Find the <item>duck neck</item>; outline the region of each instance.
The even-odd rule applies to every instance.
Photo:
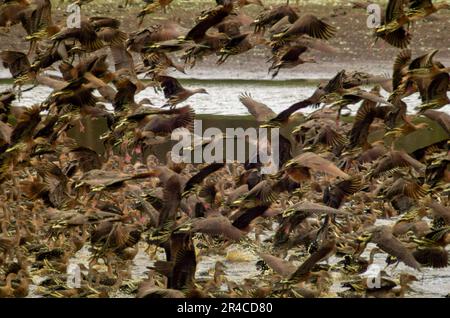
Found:
[[[302,59],[303,63],[316,63],[316,60],[313,58],[306,58]]]
[[[199,93],[202,93],[203,91],[203,89],[200,88],[191,90],[190,89],[191,95]]]
[[[369,260],[369,267],[372,263],[373,264],[374,259],[375,255],[380,251],[376,248],[373,248],[370,253]]]

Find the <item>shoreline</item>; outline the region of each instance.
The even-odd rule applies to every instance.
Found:
[[[391,74],[394,59],[400,50],[386,45],[380,41],[374,43],[372,32],[366,25],[367,14],[364,10],[352,9],[352,5],[342,1],[322,1],[313,4],[306,1],[299,1],[298,11],[303,14],[310,13],[318,15],[337,29],[337,35],[328,42],[335,52],[330,53],[314,50],[310,50],[307,55],[315,58],[319,62],[299,66],[293,69],[283,69],[278,76],[279,80],[290,79],[301,79],[324,78],[329,79],[342,69],[363,71],[377,75],[386,73]],[[136,16],[143,6],[140,2],[126,8],[120,8],[121,2],[101,1],[90,2],[82,7],[82,13],[85,17],[102,16],[108,16],[125,22],[128,18],[129,23],[122,23],[120,29],[127,33],[139,31],[165,20],[177,22],[183,30],[187,30],[192,24],[199,12],[211,7],[213,0],[197,1],[177,1],[172,4],[166,15],[162,12],[156,12],[146,17],[141,27],[138,26]],[[233,56],[224,64],[220,66],[216,66],[217,56],[207,56],[204,61],[199,61],[195,68],[186,70],[188,74],[172,73],[178,78],[184,78],[188,77],[201,79],[224,78],[249,79],[271,79],[267,73],[268,65],[265,60],[270,54],[269,49],[258,46],[241,55]],[[412,30],[413,36],[410,47],[414,57],[427,53],[435,49],[440,49],[435,58],[446,65],[450,65],[450,19],[447,13],[440,12],[415,24]],[[28,48],[28,42],[23,40],[25,32],[21,26],[15,24],[7,36],[8,40],[0,45],[0,50],[17,50],[25,52]],[[53,1],[53,12],[55,24],[65,24],[65,10],[66,6],[58,1]],[[258,6],[251,5],[243,8],[242,12],[253,20],[262,9]],[[265,1],[266,6],[283,3],[286,1]],[[179,54],[170,54],[179,62]],[[108,49],[101,49],[96,54],[103,54]],[[5,70],[0,65],[0,79]]]

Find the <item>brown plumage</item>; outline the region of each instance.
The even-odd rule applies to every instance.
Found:
[[[434,201],[427,202],[427,206],[432,209],[433,214],[436,218],[441,219],[443,220],[445,224],[450,225],[450,208],[438,203]]]
[[[447,154],[449,142],[445,139],[442,141],[434,144],[424,149],[418,149],[420,150],[418,154],[422,159],[427,158],[437,158],[432,161],[429,161],[425,171],[425,179],[426,183],[433,187],[438,186],[437,190],[440,185],[444,185],[445,190],[445,184],[450,183],[450,168],[449,170],[450,159],[448,153]],[[442,150],[446,151],[440,155],[436,155],[436,153]]]
[[[5,144],[9,144],[11,141],[11,136],[13,129],[11,126],[6,123],[5,123],[2,121],[0,121],[0,146],[4,145]]]
[[[357,159],[356,159],[359,164],[370,163],[371,163],[382,157],[382,156],[386,154],[387,150],[383,145],[376,145],[358,155]]]
[[[56,164],[49,162],[41,162],[36,168],[38,175],[41,176],[48,190],[48,197],[50,202],[53,207],[60,208],[64,207],[71,200],[68,194],[68,179],[66,176]]]
[[[93,94],[93,87],[89,85],[84,85],[83,82],[84,81],[84,77],[76,81],[73,81],[69,83],[61,89],[52,93],[48,98],[43,104],[43,108],[50,108],[55,105],[59,110],[65,105],[72,105],[76,107],[80,108],[84,106],[95,106],[97,99]]]
[[[382,39],[391,45],[400,48],[406,48],[409,44],[411,39],[411,35],[407,32],[403,26],[400,26],[393,30],[388,30],[384,27],[391,23],[395,22],[398,16],[402,14],[404,4],[409,0],[389,0],[385,13],[385,18],[381,27],[377,28],[375,34],[377,37]]]
[[[108,70],[108,64],[106,60],[108,56],[107,54],[103,54],[98,56],[94,55],[84,59],[74,66],[66,62],[61,63],[59,68],[63,76],[64,80],[68,81],[72,81],[76,79],[84,78],[84,83],[91,81],[95,85],[100,85],[97,79],[101,79],[105,82],[100,84],[103,85],[111,79],[111,75]]]
[[[432,120],[437,122],[444,130],[449,136],[450,134],[450,115],[446,113],[430,109],[422,112],[421,115],[425,116]]]
[[[182,188],[180,176],[176,174],[174,174],[167,180],[164,186],[163,199],[163,206],[159,216],[159,227],[165,226],[169,222],[174,222],[181,200]]]
[[[120,27],[121,23],[118,19],[102,16],[99,16],[95,17],[90,17],[88,20],[91,24],[97,31],[103,28],[107,27],[117,29]]]
[[[193,95],[198,93],[207,94],[206,90],[202,88],[190,90],[183,87],[178,80],[172,77],[159,75],[156,80],[160,85],[163,89],[165,98],[169,99],[164,106],[169,106],[172,108],[176,106],[177,104],[182,102],[186,100]]]
[[[137,227],[131,224],[124,224],[121,222],[102,221],[91,234],[90,241],[94,248],[93,259],[105,258],[106,253],[113,252],[118,255],[126,249],[135,246],[138,242],[140,240],[141,232]],[[106,260],[109,267],[111,266],[110,260]]]
[[[261,0],[234,0],[240,8],[241,7],[242,7],[250,5],[257,5],[263,7],[265,7],[264,6]]]
[[[322,172],[331,176],[336,177],[348,178],[349,176],[341,170],[330,161],[321,157],[315,153],[309,152],[304,152],[287,162],[284,169],[283,169],[293,181],[301,182],[311,177],[310,170],[314,172]]]
[[[436,246],[432,247],[420,247],[413,251],[413,256],[418,262],[424,266],[429,266],[435,268],[443,268],[448,266],[448,252],[443,247]]]
[[[241,32],[241,27],[247,26],[251,24],[253,21],[251,18],[246,15],[242,13],[238,13],[240,14],[235,14],[229,15],[221,22],[216,25],[215,28],[217,28],[218,32],[221,33],[228,35],[226,36],[232,37],[240,34]]]
[[[212,27],[216,25],[222,21],[226,17],[230,14],[233,8],[233,5],[231,1],[227,1],[222,5],[220,5],[208,11],[203,13],[198,20],[197,24],[187,33],[184,39],[187,40],[192,40],[198,44],[204,37],[207,31]]]
[[[9,90],[1,92],[0,93],[0,114],[5,115],[9,114],[11,110],[11,104],[16,98],[16,94],[12,91],[7,91]],[[1,118],[2,121],[5,121],[5,118]]]
[[[346,215],[347,213],[336,208],[331,207],[316,203],[307,201],[303,201],[293,205],[288,208],[283,212],[283,216],[286,217],[296,214],[300,212],[307,213],[307,215],[318,214],[327,214]]]
[[[178,128],[184,128],[191,129],[195,118],[195,113],[190,106],[185,106],[180,108],[178,113],[172,115],[158,116],[153,116],[145,126],[144,125],[143,132],[146,133],[150,133],[156,135],[167,135],[171,133]]]
[[[210,33],[206,34],[198,45],[192,45],[186,49],[182,57],[184,59],[185,63],[190,65],[190,67],[194,67],[197,61],[201,60],[205,57],[219,52],[230,39],[229,36],[224,33],[219,33],[215,34]],[[241,33],[237,33],[232,35],[233,37]]]
[[[313,141],[312,146],[314,146],[318,144],[322,144],[329,148],[334,149],[340,148],[346,145],[347,145],[348,141],[345,136],[344,136],[340,133],[330,126],[326,125],[328,126],[323,126],[318,132]]]
[[[272,64],[269,68],[269,72],[273,71],[272,78],[274,78],[279,74],[280,69],[285,68],[292,68],[305,63],[315,63],[316,61],[312,58],[300,58],[300,56],[308,50],[308,47],[301,45],[290,46],[285,48],[286,49],[281,50],[274,56],[274,60]]]
[[[276,197],[274,191],[274,182],[270,180],[263,180],[258,183],[241,198],[232,203],[235,205],[239,205],[241,207],[254,207],[259,206],[268,205],[276,200]]]
[[[267,126],[278,126],[284,124],[288,121],[290,116],[295,112],[301,109],[309,106],[313,106],[317,107],[321,103],[321,99],[326,95],[336,91],[338,89],[344,85],[343,83],[345,78],[345,70],[342,70],[335,75],[332,79],[325,83],[321,83],[311,96],[308,98],[292,105],[278,114],[275,118],[271,119],[267,124]]]
[[[67,165],[64,170],[65,174],[70,177],[77,171],[84,173],[94,169],[100,169],[102,165],[102,161],[100,157],[97,152],[89,148],[81,146],[79,146],[70,149],[68,153],[69,157],[69,161]]]
[[[13,297],[14,293],[14,287],[13,289],[12,284],[13,280],[18,276],[14,273],[9,273],[6,277],[5,281],[5,285],[0,287],[0,297],[3,298],[8,298]]]
[[[258,254],[269,267],[273,269],[273,271],[285,278],[289,278],[297,269],[293,264],[288,261],[285,260],[275,256],[265,253],[260,253]]]
[[[265,126],[270,127],[277,127],[288,122],[289,119],[292,114],[301,109],[305,108],[309,106],[318,104],[320,99],[315,97],[317,96],[313,96],[309,98],[293,104],[286,109],[282,111],[273,118],[268,121],[263,127]]]
[[[373,102],[380,103],[392,106],[392,104],[384,99],[378,94],[371,91],[366,91],[358,87],[354,87],[350,89],[341,88],[335,91],[334,93],[339,94],[342,98],[341,102],[345,102],[345,105],[354,104],[360,101],[364,100],[368,100]],[[326,101],[328,96],[325,96],[324,101]],[[342,104],[337,104],[342,107]]]
[[[244,232],[233,226],[230,220],[224,216],[211,216],[213,217],[201,218],[196,218],[192,220],[191,231],[194,232],[203,233],[211,235],[220,235],[230,240],[234,241],[238,241],[244,236]]]
[[[18,77],[23,76],[27,74],[31,71],[31,66],[29,61],[27,55],[21,52],[11,51],[2,51],[0,54],[0,59],[2,60],[4,68],[8,68],[13,78],[17,79]]]
[[[413,158],[404,151],[398,151],[392,150],[386,154],[382,157],[374,164],[370,173],[370,177],[377,177],[383,174],[388,174],[394,171],[398,168],[405,167],[410,167],[414,169],[419,172],[423,171],[425,167],[423,164]]]
[[[23,11],[29,7],[30,3],[26,0],[18,0],[14,1],[5,1],[4,3],[0,3],[0,27],[4,27],[8,28],[16,24],[20,23],[20,15]]]
[[[11,144],[14,144],[20,141],[31,137],[35,128],[41,121],[40,112],[41,110],[39,106],[34,106],[26,110],[18,117],[17,122],[11,134]]]
[[[305,14],[295,21],[285,32],[273,35],[272,39],[276,42],[281,41],[285,42],[293,40],[303,35],[307,35],[311,37],[316,38],[327,40],[334,36],[336,29],[330,25],[311,14]]]
[[[145,125],[154,115],[162,117],[165,116],[177,115],[182,114],[191,110],[190,106],[185,106],[177,109],[169,109],[167,110],[155,108],[145,107],[137,109],[134,113],[127,116],[126,119],[129,122],[143,122]]]
[[[388,199],[392,199],[398,195],[404,195],[410,198],[415,199],[419,199],[427,194],[427,189],[423,186],[419,184],[414,180],[411,180],[404,178],[399,178],[393,182],[390,186],[385,189],[385,197]]]
[[[241,230],[248,228],[251,222],[258,217],[263,215],[269,207],[268,205],[260,205],[262,206],[258,206],[247,209],[242,210],[238,212],[231,216],[231,218],[233,221],[232,225],[237,228]]]
[[[370,128],[375,119],[384,119],[389,111],[391,107],[383,106],[377,106],[377,103],[369,100],[364,100],[357,112],[352,128],[349,133],[349,138],[350,142],[348,146],[349,148],[353,148],[359,146],[367,149],[369,146],[367,139],[369,134]]]
[[[225,163],[212,163],[204,167],[197,173],[190,178],[186,183],[183,190],[183,195],[185,195],[188,193],[193,191],[196,186],[202,183],[204,179],[213,173],[219,170],[225,166]]]
[[[307,218],[315,214],[320,215],[324,214],[327,215],[347,215],[347,212],[342,211],[329,206],[325,206],[320,204],[307,201],[302,201],[291,206],[286,209],[282,214],[283,218],[274,236],[274,245],[277,246],[281,244],[286,242],[289,238],[290,233],[301,223]]]
[[[431,0],[416,0],[412,1],[406,0],[389,0],[386,13],[386,21],[385,25],[377,29],[377,34],[386,34],[388,35],[399,30],[403,30],[404,25],[423,19],[436,12],[445,9],[450,10],[450,4],[444,3],[433,4]],[[408,9],[404,11],[404,5],[408,5]]]
[[[266,105],[253,99],[251,95],[248,93],[244,93],[239,96],[239,100],[247,109],[251,115],[253,115],[258,122],[265,122],[275,117],[276,113]]]
[[[6,236],[8,235],[2,233],[0,236],[0,251],[5,254],[8,253],[15,248],[19,248],[18,247],[20,243],[20,233],[16,232],[14,236]]]
[[[259,14],[253,23],[255,26],[255,32],[263,31],[268,27],[270,27],[285,17],[288,17],[288,21],[293,24],[299,17],[298,15],[292,7],[288,5],[279,5],[270,10],[266,10]]]
[[[192,288],[194,283],[196,267],[197,265],[195,250],[191,233],[179,232],[172,232],[169,239],[168,247],[166,247],[167,261],[159,261],[155,263],[155,269],[159,272],[168,277],[167,288],[172,289],[183,290]]]
[[[51,40],[56,44],[63,41],[68,40],[77,40],[81,44],[82,48],[88,51],[88,52],[92,52],[100,49],[104,46],[101,40],[97,35],[95,28],[90,22],[86,20],[82,20],[80,24],[80,28],[66,28],[51,37]]]
[[[190,234],[171,234],[171,256],[174,255],[173,260],[174,264],[172,273],[172,277],[169,278],[168,285],[169,288],[180,289],[186,289],[193,287],[197,263],[196,260],[195,248]]]
[[[157,74],[162,74],[169,68],[173,68],[182,73],[186,73],[185,72],[184,66],[175,62],[167,53],[161,52],[152,52],[145,55],[143,60],[144,64],[144,70],[138,72],[147,72],[145,76],[149,76],[153,77]]]
[[[87,185],[98,191],[106,189],[116,189],[121,187],[127,181],[158,176],[159,172],[156,170],[151,170],[147,172],[135,174],[123,174],[121,175],[114,172],[110,172],[99,170],[94,169],[87,172],[83,176],[80,180],[80,183],[76,186]]]
[[[115,60],[115,64],[120,64],[116,61],[117,59],[117,55],[118,55],[116,51],[113,52],[112,48],[116,49],[120,48],[125,51],[126,51],[125,42],[127,38],[127,35],[123,32],[117,29],[112,28],[108,27],[104,27],[106,28],[103,28],[97,32],[97,36],[105,45],[109,45],[111,49],[112,54],[116,53],[116,57],[113,56],[114,60]]]
[[[138,87],[127,77],[119,77],[113,81],[114,84],[117,90],[112,104],[115,111],[121,111],[125,109],[125,107],[132,107],[136,105],[135,98],[135,94]]]
[[[450,245],[450,226],[443,226],[433,230],[427,233],[424,237],[426,239],[434,245],[437,245],[445,248],[449,243]]]
[[[136,296],[138,298],[183,298],[185,297],[184,293],[178,290],[159,287],[155,284],[153,277],[152,277],[147,280],[143,281],[139,284],[138,290]]]
[[[114,58],[114,52],[117,55],[117,52],[113,51],[113,48],[117,49],[120,48],[126,52],[125,43],[127,39],[127,34],[119,29],[120,21],[111,18],[103,17],[92,17],[88,20],[91,23],[95,30],[99,39],[102,40],[105,45],[109,45],[115,61],[115,64],[118,64],[117,60],[117,56]]]
[[[438,69],[443,66],[440,62],[436,62],[433,60],[435,55],[438,53],[438,50],[433,50],[427,53],[410,60],[407,69],[407,73],[402,77],[401,85],[396,89],[401,93],[406,96],[412,94],[418,90],[421,96],[422,102],[426,102],[428,93],[428,86],[430,85],[432,77],[441,73]]]
[[[249,32],[245,32],[247,33],[242,33],[238,35],[231,37],[218,52],[219,58],[217,61],[217,64],[220,65],[226,62],[226,61],[230,56],[244,53],[250,50],[257,44],[263,42],[262,38],[258,35],[254,35]]]
[[[358,192],[362,188],[363,182],[360,176],[352,176],[345,180],[339,181],[325,188],[323,198],[323,202],[328,206],[338,209],[343,202],[345,198]]]
[[[319,262],[323,260],[328,259],[331,255],[335,253],[336,249],[336,242],[334,239],[330,239],[323,242],[316,252],[310,255],[297,269],[290,277],[290,280],[297,281],[304,281],[309,275],[314,266]]]
[[[137,16],[139,18],[140,18],[139,22],[139,26],[142,24],[145,16],[154,12],[160,8],[162,8],[164,13],[166,13],[167,8],[173,0],[155,0],[148,4],[145,8],[141,10]]]
[[[398,260],[415,269],[420,269],[420,265],[415,259],[411,251],[406,248],[403,243],[393,236],[391,227],[385,226],[378,226],[371,231],[371,236],[370,240],[377,245],[380,249],[389,254],[393,256],[397,257]]]
[[[20,12],[19,17],[21,21],[23,27],[28,35],[25,39],[31,41],[30,46],[29,53],[32,53],[35,49],[36,44],[38,40],[52,36],[60,30],[58,26],[54,25],[52,19],[52,5],[50,0],[32,0],[28,8]]]
[[[141,53],[144,48],[154,43],[176,39],[182,35],[179,25],[171,21],[168,21],[163,23],[151,25],[151,26],[141,31],[134,33],[129,34],[129,36],[126,42],[127,49],[134,52]]]
[[[397,55],[393,65],[393,91],[397,90],[400,86],[402,83],[406,88],[407,84],[406,86],[404,82],[404,77],[408,74],[409,66],[411,62],[412,58],[412,54],[410,49],[404,49]]]
[[[450,104],[450,100],[447,94],[448,88],[450,85],[450,75],[446,72],[441,72],[432,77],[431,81],[427,88],[426,98],[425,99],[425,103],[419,106],[420,110],[432,109],[436,108],[440,108],[446,105]]]
[[[338,122],[341,110],[348,105],[355,104],[362,100],[366,100],[378,103],[386,104],[392,107],[392,104],[381,97],[378,91],[379,89],[376,87],[369,92],[364,90],[359,87],[361,84],[359,80],[355,81],[353,79],[358,73],[348,74],[344,71],[342,71],[342,75],[338,76],[331,82],[332,86],[327,85],[328,87],[328,92],[321,99],[322,102],[326,103],[338,108],[336,121]]]

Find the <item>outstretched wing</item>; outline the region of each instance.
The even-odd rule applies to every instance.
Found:
[[[184,188],[184,192],[191,190],[196,184],[198,184],[204,180],[207,176],[224,167],[225,163],[213,163],[203,168],[196,174],[189,179]]]
[[[336,29],[332,26],[321,20],[315,16],[311,14],[306,14],[301,17],[285,32],[284,37],[295,36],[299,35],[306,34],[312,37],[327,40],[334,36]]]
[[[276,113],[266,105],[253,99],[249,93],[244,93],[239,96],[239,98],[240,102],[246,107],[251,115],[253,115],[258,122],[263,122],[271,119],[275,117]]]
[[[169,98],[174,95],[175,95],[184,90],[184,89],[178,80],[173,77],[167,76],[158,76],[158,81],[159,81],[164,93],[165,98]]]

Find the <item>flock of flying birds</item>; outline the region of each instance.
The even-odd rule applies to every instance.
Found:
[[[142,30],[128,35],[120,29],[121,22],[110,17],[83,17],[79,28],[69,28],[53,23],[50,0],[1,0],[0,5],[0,32],[23,27],[29,44],[29,52],[1,51],[0,58],[15,80],[12,89],[0,93],[0,297],[26,297],[34,284],[33,294],[48,297],[109,297],[120,291],[142,297],[317,297],[330,295],[330,287],[337,279],[343,290],[336,295],[344,297],[401,297],[410,290],[410,282],[419,280],[425,267],[447,268],[450,237],[450,115],[438,110],[449,103],[449,69],[435,58],[437,50],[415,57],[407,47],[412,38],[410,24],[450,5],[429,0],[389,0],[382,24],[373,35],[399,48],[391,80],[357,71],[341,71],[330,80],[320,83],[312,96],[288,107],[278,114],[246,93],[239,98],[262,127],[280,128],[280,171],[274,175],[261,174],[262,162],[195,164],[160,162],[152,152],[154,145],[169,142],[171,133],[178,128],[192,128],[195,115],[192,106],[176,106],[197,93],[207,93],[204,89],[185,89],[175,78],[167,75],[168,70],[183,72],[205,56],[218,55],[218,65],[257,46],[268,47],[271,74],[275,77],[279,71],[314,60],[300,57],[306,51],[331,49],[325,41],[340,34],[331,24],[289,3],[266,8],[260,0],[218,0],[196,18],[190,30],[168,20],[150,25],[145,21],[153,12],[167,9],[172,0],[149,0],[139,15]],[[221,254],[232,246],[251,251],[259,258],[255,265],[260,274],[237,283],[227,277],[227,263],[217,261],[208,278],[195,277],[201,258]],[[75,126],[84,134],[83,119],[104,119],[109,130],[101,137],[105,150],[103,154],[78,144],[67,132]],[[442,131],[443,140],[409,153],[395,147],[397,139],[419,130],[431,129],[430,120]],[[371,266],[376,253],[386,256],[386,267],[401,262],[414,269],[395,277],[382,270],[381,285],[373,288],[362,274]],[[45,101],[29,108],[11,107],[21,92],[42,84],[54,89]],[[146,279],[132,276],[133,260],[142,249],[153,259]],[[135,94],[150,87],[165,94],[167,108],[157,107],[148,100],[135,101]],[[292,131],[287,124],[297,110],[323,106],[305,118]],[[418,91],[422,102],[415,117],[408,114],[404,98]],[[339,114],[343,108],[362,101],[353,122],[341,121]],[[75,262],[81,269],[80,285],[68,284],[68,267]],[[261,6],[261,13],[253,19],[245,15],[242,8],[248,5]],[[89,265],[76,263],[79,250],[89,251]],[[377,220],[395,218],[391,225],[377,225]],[[212,139],[193,144],[193,148],[219,141]],[[373,131],[384,131],[381,139],[370,138]],[[353,3],[355,10],[367,7],[369,3]],[[387,99],[380,94],[381,86],[390,93]],[[60,75],[49,74],[46,70],[59,70]],[[174,55],[180,56],[184,63],[175,62]],[[80,6],[90,1],[77,0]],[[112,112],[104,104],[113,104]]]

